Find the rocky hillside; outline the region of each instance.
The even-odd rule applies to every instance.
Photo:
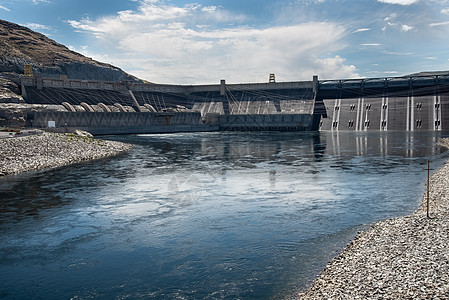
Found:
[[[133,76],[126,73],[118,68],[108,64],[98,62],[73,51],[49,38],[28,28],[6,21],[0,19],[0,73],[10,73],[23,74],[25,64],[32,64],[33,70],[38,72],[47,76],[55,76],[66,75],[68,78],[90,80],[117,81],[125,80],[136,81],[141,81]]]

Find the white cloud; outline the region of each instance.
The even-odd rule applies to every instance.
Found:
[[[51,3],[51,1],[49,0],[32,0],[32,3],[35,5],[37,5],[41,3]]]
[[[45,25],[34,23],[27,23],[22,26],[24,26],[30,28],[30,29],[38,31],[39,30],[49,30],[52,28],[50,27]]]
[[[449,21],[445,22],[433,23],[429,24],[430,27],[442,26],[449,25]]]
[[[394,76],[400,73],[397,71],[368,71],[367,74],[369,74],[370,77],[389,77]]]
[[[361,46],[379,46],[382,44],[376,43],[363,43],[365,44],[361,44]]]
[[[431,60],[438,60],[438,58],[436,57],[424,57],[424,59]]]
[[[330,58],[321,59],[317,59],[318,68],[315,68],[313,74],[320,74],[320,77],[325,78],[333,79],[338,78],[348,78],[361,77],[357,73],[357,68],[353,65],[344,65],[345,59],[344,59],[337,55],[337,56]]]
[[[414,27],[403,24],[401,27],[401,31],[404,32],[406,32],[412,30]]]
[[[411,55],[415,54],[412,52],[402,52],[388,51],[384,50],[386,51],[381,52],[388,55],[396,55],[400,56]]]
[[[384,17],[384,22],[386,22],[385,26],[381,29],[384,31],[385,31],[390,28],[394,29],[398,29],[402,32],[407,32],[411,30],[415,29],[415,27],[405,24],[400,24],[402,23],[401,20],[396,20],[399,19],[397,14],[390,14],[390,16],[385,18]]]
[[[8,11],[12,11],[11,10],[4,6],[0,5],[0,9],[1,9]]]
[[[203,7],[201,10],[205,12],[209,12],[216,11],[217,9],[217,7],[215,6],[210,6],[208,7]]]
[[[372,30],[369,28],[361,28],[359,29],[358,29],[352,32],[355,33],[364,32]]]
[[[419,2],[419,0],[378,0],[378,2],[390,4],[406,5],[410,5]]]
[[[83,53],[85,56],[89,56],[87,54],[89,50],[89,47],[86,45],[81,46],[80,49],[78,49],[75,47],[71,45],[66,46],[71,50],[77,52]]]
[[[447,9],[442,9],[441,12],[443,14],[449,14],[449,8],[445,8]]]
[[[385,18],[385,19],[383,20],[387,22],[392,20],[393,19],[397,18],[397,14],[393,13],[391,14],[390,15],[390,16]]]
[[[105,53],[102,57],[108,62],[114,61],[116,65],[137,76],[155,82],[180,83],[206,83],[217,82],[224,77],[230,82],[244,82],[265,81],[269,73],[275,72],[279,81],[300,80],[309,79],[314,74],[330,78],[358,76],[355,66],[345,64],[345,60],[335,53],[345,47],[341,41],[346,34],[345,27],[323,22],[313,22],[294,25],[263,28],[257,28],[241,25],[246,16],[235,15],[218,7],[204,7],[195,3],[179,7],[148,1],[141,1],[138,11],[123,11],[114,16],[94,20],[88,19],[67,21],[75,28],[94,35],[104,44],[114,45],[114,52]],[[237,23],[237,25],[227,25],[224,29],[222,24]],[[90,54],[95,60],[100,56]],[[327,58],[319,58],[325,54]]]

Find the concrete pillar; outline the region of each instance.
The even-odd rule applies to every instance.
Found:
[[[226,94],[226,82],[225,80],[221,80],[220,85],[220,95],[223,96]]]
[[[21,82],[21,92],[22,96],[26,102],[28,100],[28,96],[26,91],[25,86],[23,82]]]
[[[359,125],[358,130],[360,131],[365,130],[366,113],[365,100],[363,97],[361,98],[360,99],[360,107],[358,119],[358,123]]]
[[[316,95],[318,91],[318,85],[319,81],[318,79],[318,75],[314,75],[313,78],[313,91],[314,95]]]
[[[334,131],[334,130],[337,131],[339,130],[340,122],[340,118],[341,102],[341,98],[337,99],[335,99],[333,115],[332,122],[332,126],[331,130]]]
[[[434,98],[434,107],[433,111],[434,111],[433,115],[434,125],[434,130],[439,131],[441,130],[441,106],[440,97],[439,95],[435,95]]]
[[[382,102],[380,118],[380,130],[387,131],[388,129],[388,108],[389,110],[388,103],[388,96],[383,96],[382,98]]]
[[[128,89],[129,94],[132,99],[135,106],[138,110],[139,112],[143,112],[142,108],[139,104],[137,100],[131,90],[132,89]]]
[[[410,131],[414,131],[415,129],[415,105],[414,96],[411,96],[410,99]]]

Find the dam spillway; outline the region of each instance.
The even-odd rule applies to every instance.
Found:
[[[180,132],[191,131],[263,131],[267,130],[286,131],[310,131],[314,130],[331,131],[347,130],[352,131],[395,130],[415,131],[422,130],[445,130],[449,127],[449,74],[421,75],[401,77],[337,80],[319,80],[315,75],[311,81],[258,83],[246,84],[228,84],[223,80],[217,85],[172,85],[126,82],[109,82],[46,78],[38,77],[34,78],[24,77],[19,78],[23,97],[28,104],[43,104],[62,105],[66,111],[62,112],[40,112],[27,116],[28,125],[35,127],[46,127],[49,121],[54,121],[56,127],[77,127],[91,131],[95,134]]]

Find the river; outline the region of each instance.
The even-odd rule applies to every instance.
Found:
[[[157,135],[104,136],[136,145],[130,152],[116,157],[83,163],[61,168],[0,178],[0,298],[25,299],[274,299],[286,297],[306,287],[324,267],[358,232],[374,222],[411,213],[418,207],[425,188],[427,159],[435,170],[448,159],[448,153],[435,144],[443,134],[431,132],[412,133],[401,132],[268,133],[192,133]]]

